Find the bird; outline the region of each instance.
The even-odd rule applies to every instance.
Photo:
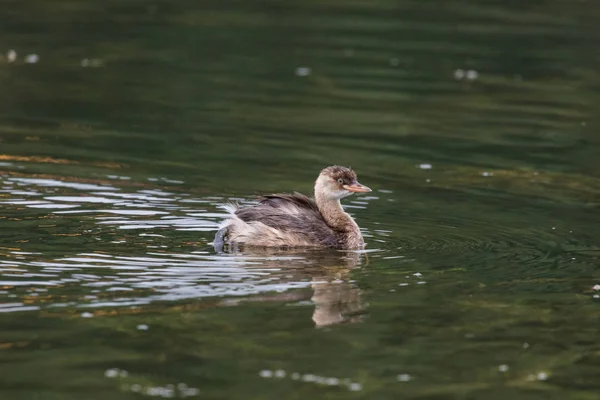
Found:
[[[340,200],[354,193],[372,192],[370,188],[358,182],[356,173],[350,168],[334,164],[323,169],[316,180],[314,187],[314,199],[297,192],[269,194],[259,197],[258,204],[244,207],[228,203],[224,208],[229,214],[228,218],[220,224],[213,245],[217,250],[222,249],[224,245],[238,247],[278,247],[282,248],[293,247],[305,247],[330,248],[348,250],[357,250],[365,247],[365,243],[359,227],[352,217],[343,210]]]

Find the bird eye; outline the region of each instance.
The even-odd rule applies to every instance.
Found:
[[[340,178],[336,181],[340,184],[343,184],[344,182],[342,178]]]

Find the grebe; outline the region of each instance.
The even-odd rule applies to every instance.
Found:
[[[215,249],[223,248],[223,244],[259,247],[325,247],[343,249],[360,249],[364,247],[363,237],[358,226],[351,216],[344,211],[339,200],[354,193],[370,192],[371,189],[359,183],[356,174],[352,169],[335,165],[323,169],[315,182],[314,191],[314,200],[297,192],[293,194],[275,194],[262,196],[257,205],[240,208],[234,205],[228,205],[224,208],[232,215],[220,225],[214,244]]]

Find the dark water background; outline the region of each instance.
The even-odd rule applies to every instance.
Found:
[[[217,399],[399,399],[596,399],[600,390],[600,274],[600,137],[598,132],[600,95],[600,10],[593,1],[316,1],[160,1],[4,0],[0,14],[0,395],[7,399],[134,399],[143,397]],[[364,230],[369,249],[363,254],[336,252],[271,252],[216,255],[210,244],[224,212],[217,206],[228,200],[247,202],[259,193],[296,190],[309,193],[320,168],[333,163],[351,165],[373,192],[344,202]]]

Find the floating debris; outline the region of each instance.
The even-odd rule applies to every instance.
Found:
[[[542,371],[535,374],[533,374],[529,375],[527,379],[531,381],[536,380],[542,381],[546,381],[549,377],[549,374],[546,372]]]
[[[503,364],[498,366],[498,370],[501,372],[507,372],[509,370],[509,366],[505,364]]]
[[[305,77],[310,75],[312,71],[310,67],[306,67],[302,66],[303,67],[297,67],[295,71],[296,76]]]
[[[284,378],[286,376],[286,372],[282,370],[276,370],[274,374],[275,377],[278,378]]]
[[[124,378],[128,376],[129,375],[127,371],[126,370],[122,370],[118,368],[112,368],[106,370],[104,375],[108,378],[115,378],[119,377]]]
[[[101,59],[93,58],[83,58],[80,63],[81,67],[93,67],[91,68],[99,67],[103,65],[103,63]]]
[[[465,75],[465,71],[461,69],[458,69],[454,71],[454,77],[456,80],[460,80],[464,79]]]
[[[342,379],[334,377],[327,377],[310,374],[305,374],[303,375],[297,372],[292,372],[289,376],[292,380],[315,383],[317,384],[331,386],[344,386],[351,391],[359,391],[363,389],[362,384],[348,380],[350,379]],[[283,370],[277,370],[273,371],[269,370],[263,370],[259,372],[259,376],[266,378],[285,378],[288,374]]]
[[[400,374],[397,376],[397,380],[401,382],[407,382],[412,380],[412,379],[411,375],[404,373],[405,374]]]
[[[25,57],[24,62],[28,64],[34,64],[38,62],[39,60],[39,56],[36,54],[30,54]]]
[[[145,324],[139,324],[141,325],[137,325],[137,329],[139,330],[146,331],[149,329],[149,326]]]
[[[418,168],[427,170],[432,169],[432,164],[427,163],[423,163],[418,165]]]
[[[265,378],[271,378],[273,376],[273,372],[269,370],[262,370],[261,372],[260,370],[259,376]]]
[[[477,71],[473,70],[468,70],[466,73],[466,79],[469,80],[474,80],[478,79],[479,75],[479,74]]]
[[[94,317],[93,313],[89,312],[84,312],[79,315],[83,318],[90,318]]]
[[[10,63],[15,62],[17,59],[17,55],[16,51],[11,49],[11,50],[8,51],[6,55],[7,61]]]
[[[473,81],[479,78],[479,73],[475,70],[470,70],[456,69],[453,74],[455,79],[458,80],[466,80]]]

